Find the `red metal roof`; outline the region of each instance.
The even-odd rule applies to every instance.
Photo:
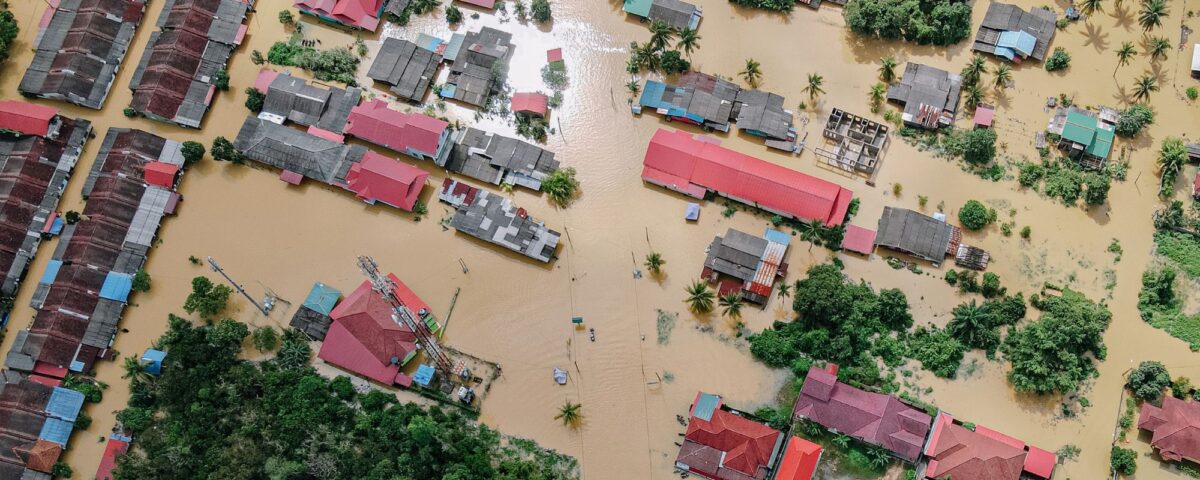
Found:
[[[299,173],[287,170],[282,170],[279,177],[284,182],[294,185],[300,185],[304,177]]]
[[[980,105],[976,110],[974,116],[974,125],[981,127],[990,127],[992,124],[994,116],[994,109],[989,106]]]
[[[1041,478],[1048,479],[1052,477],[1057,462],[1057,458],[1055,454],[1033,446],[1028,446],[1027,454],[1024,466],[1024,471],[1028,473],[1036,475]]]
[[[37,383],[51,387],[56,387],[61,386],[62,380],[60,379],[48,377],[36,374],[28,375],[29,380]]]
[[[353,334],[341,323],[335,321],[331,325],[318,353],[318,357],[331,364],[385,385],[392,385],[399,371],[399,365],[393,364],[387,361],[381,362],[373,355],[369,347],[358,337]]]
[[[319,128],[315,126],[309,126],[306,132],[312,135],[336,143],[344,143],[345,140],[343,135],[330,131]]]
[[[666,175],[690,183],[685,189],[705,188],[767,210],[806,220],[819,220],[829,226],[841,225],[853,195],[851,191],[834,183],[823,180],[722,147],[710,141],[694,137],[686,132],[660,129],[654,135],[647,149],[644,160],[643,179],[653,183]]]
[[[438,152],[442,135],[448,127],[450,123],[419,113],[406,113],[388,108],[388,103],[380,99],[365,101],[351,110],[345,129],[346,134],[407,154],[410,150],[434,157]]]
[[[714,411],[710,422],[694,416],[689,421],[685,439],[698,445],[711,448],[724,454],[718,467],[731,469],[751,477],[758,477],[762,469],[769,469],[775,447],[781,433],[773,428],[747,419],[724,410],[719,409]],[[709,473],[721,478],[718,471],[704,472],[703,468],[700,473]],[[681,460],[685,450],[681,449]]]
[[[1179,461],[1185,459],[1195,461],[1200,459],[1200,402],[1179,400],[1171,396],[1163,397],[1161,408],[1144,402],[1139,416],[1138,428],[1152,432],[1151,444],[1159,453],[1162,458],[1169,461]]]
[[[423,170],[368,150],[361,161],[352,165],[346,177],[349,189],[355,192],[360,199],[369,202],[379,201],[410,212],[419,196],[429,174]]]
[[[259,73],[255,80],[254,87],[256,90],[265,95],[268,91],[271,84],[279,74],[279,72],[264,68]]]
[[[144,167],[144,178],[147,183],[169,189],[173,189],[176,174],[179,170],[179,166],[162,162],[157,161],[147,163]]]
[[[528,113],[544,117],[548,110],[548,106],[549,98],[544,94],[533,92],[517,92],[512,95],[511,100],[511,110],[515,113]]]
[[[489,9],[493,9],[495,6],[496,0],[457,0],[465,3]]]
[[[95,480],[112,480],[112,471],[115,470],[117,457],[123,455],[127,452],[129,444],[123,440],[109,437],[100,464],[95,476]]]
[[[343,24],[372,31],[376,30],[380,20],[378,15],[382,9],[384,0],[294,0],[294,6],[303,11],[331,19]]]
[[[816,470],[822,451],[822,446],[801,438],[793,436],[789,440],[775,475],[774,480],[811,480]]]
[[[50,107],[14,100],[0,101],[0,129],[16,131],[25,134],[39,136],[44,136],[48,134],[51,121],[57,113],[57,109]]]
[[[795,403],[794,416],[803,417],[853,437],[882,447],[909,461],[914,461],[919,457],[932,420],[928,415],[890,396],[861,390],[837,381],[836,375],[818,367],[811,367]]]
[[[392,356],[402,361],[416,348],[415,336],[411,330],[396,323],[392,318],[391,307],[372,290],[370,282],[365,281],[330,312],[335,325],[342,325],[369,353],[377,363],[385,365],[390,363]],[[429,310],[428,305],[419,298],[402,282],[393,273],[387,276],[396,286],[395,294],[414,316],[418,316],[421,309]],[[389,383],[394,376],[394,372],[386,379]]]
[[[874,248],[874,243],[876,236],[876,231],[853,225],[848,225],[843,240],[842,245],[844,249],[866,255],[870,255]]]

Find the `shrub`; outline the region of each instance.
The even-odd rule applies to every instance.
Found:
[[[243,159],[241,152],[237,150],[233,143],[221,136],[215,138],[211,147],[211,155],[215,160],[224,161],[230,161],[236,163],[241,163]]]
[[[578,181],[575,177],[576,170],[572,167],[568,167],[558,169],[546,178],[542,183],[542,189],[548,196],[551,202],[561,207],[567,207],[577,194],[580,186]]]
[[[247,98],[244,104],[246,108],[255,113],[261,112],[265,99],[265,95],[253,87],[247,87],[245,91]]]
[[[294,16],[290,11],[285,9],[279,12],[277,18],[280,23],[286,25],[290,25],[294,23]]]
[[[1113,471],[1122,475],[1127,476],[1133,475],[1137,470],[1136,459],[1137,455],[1134,450],[1115,446],[1113,446],[1110,455],[1110,466]]]
[[[279,342],[279,337],[275,329],[269,326],[265,326],[254,330],[251,336],[252,342],[255,348],[261,352],[267,352],[275,350]]]
[[[6,8],[0,11],[0,62],[7,60],[9,56],[9,51],[12,43],[19,34],[19,27],[14,15]]]
[[[549,1],[550,0],[532,0],[530,8],[532,18],[536,22],[541,23],[550,22],[552,15],[551,7]]]
[[[686,72],[690,69],[691,65],[689,61],[683,58],[679,52],[675,50],[669,50],[662,53],[660,60],[660,65],[664,73],[669,74],[677,74]]]
[[[215,88],[220,91],[228,91],[229,87],[229,81],[230,79],[228,73],[225,69],[218,69],[214,74],[213,79]]]
[[[1108,193],[1110,188],[1110,180],[1107,176],[1090,172],[1083,175],[1083,184],[1086,188],[1084,195],[1085,202],[1090,205],[1101,205],[1106,202]]]
[[[1032,298],[1033,305],[1041,311],[1041,316],[1036,320],[1024,324],[1021,328],[1010,330],[1000,349],[1012,365],[1007,377],[1018,391],[1040,394],[1075,391],[1084,380],[1095,374],[1095,361],[1102,361],[1106,356],[1103,334],[1113,315],[1104,305],[1093,302],[1077,292],[1067,289],[1060,295]]]
[[[963,147],[963,159],[969,163],[976,165],[984,165],[989,163],[994,159],[995,153],[995,144],[997,135],[994,129],[976,129],[970,131],[965,135]]]
[[[1028,188],[1035,186],[1041,179],[1045,172],[1045,168],[1040,164],[1029,162],[1021,164],[1019,168],[1019,182],[1021,186]]]
[[[199,276],[192,279],[192,291],[186,299],[183,309],[188,313],[199,313],[202,318],[210,319],[225,309],[232,291],[230,287],[223,285],[215,285],[207,277]]]
[[[445,10],[446,15],[446,19],[449,24],[456,24],[460,23],[463,19],[463,15],[460,9],[453,5],[448,5]]]
[[[191,165],[201,160],[206,152],[204,145],[198,142],[192,141],[184,141],[181,147],[181,154],[184,159],[186,165]]]
[[[1071,60],[1070,54],[1062,47],[1056,47],[1053,52],[1045,61],[1045,69],[1048,71],[1055,71],[1068,68]]]
[[[997,274],[990,272],[984,272],[982,279],[981,292],[985,298],[991,298],[1003,295],[1007,290],[1001,286],[1000,280]]]
[[[138,115],[138,112],[134,109],[130,107],[126,107],[122,111],[125,117],[132,118]]]
[[[966,228],[970,230],[979,230],[985,227],[991,222],[995,220],[995,216],[989,214],[989,209],[980,202],[976,200],[968,200],[958,214],[959,222]]]
[[[1186,95],[1189,100],[1194,101],[1200,96],[1200,90],[1193,86],[1186,88]]]
[[[1155,361],[1143,361],[1129,375],[1126,382],[1126,387],[1130,389],[1135,397],[1144,400],[1153,401],[1159,398],[1166,387],[1170,386],[1172,382],[1168,371],[1162,363]]]
[[[962,362],[963,356],[967,348],[957,339],[944,330],[934,328],[918,327],[909,339],[909,345],[913,358],[921,362],[924,368],[943,378],[953,378]]]
[[[132,279],[132,283],[131,287],[133,291],[142,292],[146,292],[150,290],[151,286],[151,276],[143,269],[138,269]]]
[[[958,278],[957,271],[953,269],[949,269],[944,277],[946,282],[953,287],[957,282]]]
[[[72,225],[77,223],[81,219],[81,215],[79,212],[72,210],[65,212],[64,217],[65,221],[68,225]]]
[[[64,479],[73,477],[73,471],[70,465],[64,462],[60,461],[53,464],[51,470],[51,475],[55,478],[59,478]]]
[[[730,0],[730,2],[738,5],[774,11],[790,11],[794,8],[795,0]]]
[[[1147,105],[1140,103],[1136,103],[1120,112],[1117,121],[1114,132],[1117,135],[1128,138],[1136,136],[1146,127],[1154,123],[1155,115],[1154,111]]]

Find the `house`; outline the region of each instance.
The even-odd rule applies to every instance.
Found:
[[[781,432],[771,427],[746,418],[744,413],[725,407],[720,396],[699,392],[689,412],[690,418],[675,464],[676,469],[713,480],[764,480],[768,478],[779,457],[785,438]]]
[[[256,117],[247,117],[238,133],[234,145],[246,158],[328,184],[343,185],[351,164],[359,161],[367,151],[366,147],[346,145]]]
[[[856,225],[847,225],[845,234],[842,242],[842,246],[845,250],[858,253],[865,255],[871,255],[875,247],[876,232]]]
[[[517,92],[512,95],[511,100],[511,111],[515,114],[532,116],[541,118],[545,118],[548,113],[549,97],[544,94],[536,92]]]
[[[793,126],[793,113],[783,107],[785,98],[774,93],[743,89],[737,93],[732,114],[736,121],[739,129],[750,134],[767,139],[766,146],[787,151],[795,151],[796,132]]]
[[[923,478],[939,480],[950,478],[957,480],[1003,480],[1050,479],[1057,461],[1056,455],[982,426],[967,426],[958,422],[946,412],[939,412],[924,452],[927,458]]]
[[[1164,461],[1180,462],[1184,461],[1195,462],[1200,461],[1200,403],[1177,399],[1171,396],[1164,396],[1161,406],[1155,406],[1148,402],[1142,405],[1137,424],[1139,430],[1145,430],[1151,433],[1150,444]]]
[[[329,316],[333,309],[341,298],[341,291],[318,281],[310,291],[305,300],[289,322],[290,326],[305,333],[311,339],[320,341],[324,339],[333,319]]]
[[[505,184],[524,187],[536,191],[541,189],[541,182],[559,168],[559,163],[555,158],[555,153],[518,139],[469,128],[454,145],[448,162],[444,166],[448,171],[460,174],[495,185]]]
[[[1044,60],[1056,30],[1056,14],[1046,8],[1036,7],[1026,11],[1015,5],[996,2],[991,2],[980,26],[972,46],[973,50],[994,55],[1018,63],[1027,58],[1032,58],[1039,62]]]
[[[322,20],[354,28],[373,32],[378,28],[387,0],[294,0],[294,5],[301,13],[314,16]]]
[[[835,367],[828,370],[812,366],[806,377],[794,407],[793,416],[799,419],[807,419],[831,430],[886,449],[899,458],[908,462],[916,462],[919,458],[933,419],[927,414],[891,396],[861,390],[837,381]]]
[[[509,198],[477,189],[451,178],[446,178],[439,194],[439,199],[457,209],[449,225],[463,233],[545,263],[554,258],[561,234],[546,227],[544,223],[531,217],[525,209],[516,207]]]
[[[831,112],[821,134],[830,147],[818,147],[813,150],[819,156],[824,157],[829,164],[848,172],[874,173],[877,168],[888,141],[889,126],[834,108]]]
[[[729,81],[698,72],[687,72],[681,76],[678,85],[671,85],[651,80],[647,80],[637,103],[633,108],[634,113],[640,114],[643,109],[649,108],[666,117],[670,121],[680,121],[713,130],[728,132],[731,121],[735,119],[734,107],[741,88]]]
[[[399,98],[409,102],[421,103],[437,75],[437,70],[442,58],[441,54],[407,40],[389,37],[384,40],[366,75],[373,80],[390,86],[388,90]]]
[[[649,21],[661,21],[678,31],[686,28],[696,30],[702,17],[702,9],[693,4],[679,0],[624,0],[623,11]]]
[[[491,94],[496,82],[502,82],[506,74],[507,60],[511,53],[511,33],[506,32],[489,27],[483,27],[480,31],[454,35],[446,49],[445,58],[452,63],[449,74],[439,93],[442,97],[457,100],[476,107],[484,106]]]
[[[101,109],[145,10],[145,2],[141,0],[60,0],[56,2],[49,2],[49,20],[38,29],[33,59],[17,89],[24,95],[59,100],[92,109]]]
[[[741,298],[758,305],[765,305],[770,298],[776,281],[786,277],[787,264],[784,260],[791,237],[783,232],[767,228],[762,238],[729,228],[724,236],[717,235],[708,247],[701,277],[710,283],[718,284],[718,294],[739,293]]]
[[[552,64],[561,64],[564,62],[564,58],[562,48],[555,48],[547,50],[547,63]]]
[[[378,98],[364,102],[350,110],[345,127],[345,134],[420,159],[444,163],[444,158],[449,155],[451,146],[449,140],[451,132],[448,122],[420,113],[407,113],[390,109],[386,101]]]
[[[61,378],[69,372],[89,371],[97,360],[112,357],[111,346],[132,287],[132,278],[145,262],[162,220],[179,200],[174,179],[165,187],[147,182],[144,168],[155,161],[182,167],[181,143],[139,130],[109,128],[82,189],[83,196],[88,199],[81,213],[88,221],[65,226],[62,236],[33,293],[31,303],[36,313],[28,329],[18,331],[5,363],[9,369]]]
[[[1080,162],[1083,167],[1094,169],[1102,168],[1111,152],[1115,138],[1115,125],[1116,119],[1115,110],[1108,108],[1102,108],[1100,113],[1095,113],[1072,106],[1065,108],[1058,108],[1046,131],[1060,136],[1056,146],[1068,156]]]
[[[114,433],[108,437],[95,478],[97,480],[113,480],[112,472],[115,470],[118,457],[124,455],[128,450],[129,444],[132,440],[130,437]]]
[[[323,88],[312,85],[302,79],[263,68],[256,80],[255,88],[265,94],[263,108],[258,117],[280,125],[288,121],[338,134],[343,133],[351,109],[358,105],[362,95],[361,90],[355,87],[350,87],[344,90],[336,87]]]
[[[812,480],[824,449],[819,445],[799,437],[793,436],[788,439],[778,467],[775,472],[773,480]]]
[[[246,30],[245,20],[251,5],[241,0],[167,0],[156,24],[161,30],[152,34],[130,83],[130,88],[133,92],[130,108],[148,118],[192,128],[199,128],[217,90],[216,75],[224,70],[232,52],[243,40]]]
[[[0,295],[14,297],[35,255],[46,231],[54,227],[59,201],[92,130],[89,121],[61,116],[56,109],[15,100],[0,101],[0,142],[0,170],[7,173],[0,181],[0,271],[4,281],[0,286]]]
[[[402,210],[411,212],[418,201],[422,189],[429,174],[422,170],[368,150],[359,162],[353,164],[346,176],[347,189],[356,193],[357,197],[369,204],[382,203]]]
[[[940,264],[947,255],[957,255],[962,232],[956,227],[942,221],[908,209],[885,207],[879,222],[875,245],[902,252],[918,258],[932,262],[935,266]]]
[[[32,377],[11,371],[0,373],[3,380],[0,384],[0,429],[0,478],[50,480],[53,465],[58,462],[62,453],[65,449],[84,402],[84,394],[66,388],[47,386]]]
[[[642,177],[645,182],[660,186],[701,200],[710,192],[791,219],[806,221],[819,221],[828,226],[839,226],[844,222],[853,192],[838,185],[722,147],[716,139],[699,135],[693,136],[685,132],[659,129],[652,138],[646,152]]]
[[[962,79],[961,75],[926,65],[908,62],[900,82],[892,84],[887,91],[886,97],[888,101],[896,103],[903,107],[902,119],[905,125],[913,127],[931,129],[952,125],[959,101]]]
[[[977,129],[984,129],[991,128],[994,120],[995,111],[993,106],[985,104],[979,104],[976,108],[973,118],[973,126]]]
[[[415,357],[418,350],[416,335],[410,328],[394,318],[393,307],[375,291],[370,281],[364,281],[331,311],[332,321],[317,356],[326,362],[385,385],[394,385],[401,374],[400,369]],[[435,327],[430,307],[392,273],[387,275],[395,287],[394,294],[412,317]]]

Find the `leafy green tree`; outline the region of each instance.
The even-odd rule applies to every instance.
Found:
[[[1187,150],[1185,145],[1181,139],[1176,137],[1170,137],[1162,141],[1158,159],[1158,163],[1160,178],[1160,188],[1159,195],[1162,197],[1168,197],[1174,192],[1174,182],[1182,168],[1187,161]]]
[[[184,141],[181,146],[181,154],[183,157],[186,165],[190,165],[194,164],[202,159],[206,152],[204,145],[198,142],[192,141]]]
[[[1059,296],[1047,296],[1034,299],[1033,305],[1042,312],[1040,318],[1011,331],[1002,343],[1001,350],[1012,366],[1008,378],[1018,391],[1041,394],[1071,392],[1095,372],[1094,360],[1103,360],[1106,356],[1103,334],[1113,316],[1106,307],[1091,301],[1079,293],[1068,289]]]
[[[73,471],[70,464],[60,461],[53,464],[50,473],[54,478],[65,479],[73,477]]]
[[[687,72],[691,67],[690,62],[682,57],[678,51],[670,50],[662,53],[659,61],[663,72],[669,75]]]
[[[967,347],[945,330],[921,326],[917,328],[909,338],[909,347],[913,358],[921,362],[922,366],[936,375],[943,378],[954,378],[958,369],[961,365],[963,357]]]
[[[226,161],[230,161],[234,163],[240,163],[244,160],[241,152],[237,150],[233,143],[222,136],[218,136],[214,140],[211,147],[211,155],[215,160]]]
[[[261,65],[266,63],[266,59],[260,50],[254,49],[251,53],[251,61],[256,65]]]
[[[778,283],[777,290],[777,296],[781,299],[785,299],[791,296],[791,286],[786,282],[782,281]]]
[[[151,286],[151,276],[143,269],[137,270],[132,278],[132,283],[131,287],[133,291],[142,292],[146,292],[150,290]]]
[[[981,287],[981,293],[986,298],[992,298],[1004,295],[1006,293],[1006,289],[1001,286],[1001,283],[998,275],[992,272],[984,272]]]
[[[445,9],[447,23],[452,25],[460,23],[463,19],[463,15],[460,9],[453,5],[448,5]]]
[[[948,333],[963,344],[971,348],[981,349],[991,353],[1000,345],[1000,337],[994,317],[981,306],[977,305],[974,299],[969,302],[958,305],[952,312],[953,318],[947,325],[946,329]]]
[[[1071,55],[1062,47],[1056,47],[1050,56],[1045,60],[1044,68],[1049,72],[1065,69],[1069,67],[1071,59]]]
[[[932,44],[942,46],[953,44],[965,39],[971,34],[971,3],[942,0],[925,2],[885,0],[857,0],[846,5],[842,12],[847,25],[857,35],[887,39],[900,39],[921,44]]]
[[[549,0],[532,0],[530,9],[532,17],[536,23],[545,23],[550,21],[552,16],[551,6],[550,5]]]
[[[1137,136],[1144,128],[1154,123],[1155,114],[1151,107],[1145,104],[1136,103],[1120,112],[1115,129],[1116,134],[1123,137],[1130,138]]]
[[[1107,176],[1095,173],[1089,172],[1083,175],[1083,183],[1086,188],[1084,199],[1087,204],[1092,205],[1103,205],[1107,200],[1107,196],[1111,185],[1111,181]]]
[[[994,159],[996,151],[995,145],[997,137],[994,129],[975,129],[969,131],[964,135],[963,142],[963,157],[965,161],[974,165],[985,165],[989,163]]]
[[[880,321],[891,330],[900,331],[908,330],[913,324],[913,318],[910,312],[910,307],[904,292],[898,289],[884,289],[879,291],[878,304],[878,313]]]
[[[1115,472],[1121,475],[1127,476],[1131,476],[1135,474],[1137,469],[1137,454],[1134,450],[1113,445],[1110,454],[1110,468]]]
[[[253,87],[247,87],[245,91],[247,98],[244,104],[246,108],[255,113],[261,112],[265,101],[265,95]]]
[[[252,342],[255,348],[261,352],[269,352],[274,350],[278,347],[279,341],[279,337],[275,329],[269,326],[266,326],[255,329],[251,335]]]
[[[739,73],[746,82],[751,88],[757,88],[758,84],[762,77],[761,64],[752,58],[746,60],[744,69]]]
[[[1130,389],[1134,396],[1144,401],[1155,401],[1159,399],[1164,391],[1172,382],[1169,372],[1162,363],[1155,361],[1144,361],[1129,373],[1126,382],[1126,387]]]
[[[884,100],[886,91],[886,88],[883,83],[875,83],[869,91],[869,99],[872,111],[877,112]]]
[[[688,309],[697,314],[703,314],[711,312],[713,308],[713,302],[715,295],[708,287],[708,285],[700,281],[695,281],[685,289],[688,295],[684,302],[688,304]]]
[[[542,183],[541,188],[547,195],[553,204],[560,207],[567,207],[574,199],[578,193],[580,185],[578,181],[575,177],[577,171],[572,167],[565,167],[557,170],[550,174]]]
[[[6,8],[0,10],[0,62],[6,61],[9,57],[9,52],[13,42],[19,34],[19,26],[12,12]]]
[[[279,11],[277,18],[280,23],[284,25],[291,25],[295,23],[294,17],[290,10],[284,10]]]
[[[214,85],[217,90],[222,91],[227,91],[229,88],[229,81],[230,79],[228,73],[225,69],[220,69],[215,72],[213,77],[214,81]]]
[[[214,285],[207,277],[199,276],[192,279],[192,291],[186,299],[183,309],[188,313],[198,313],[202,318],[210,319],[216,316],[226,308],[232,289],[225,285]]]
[[[994,220],[989,211],[982,203],[976,200],[968,200],[958,214],[959,222],[966,228],[970,230],[979,230],[985,227]]]

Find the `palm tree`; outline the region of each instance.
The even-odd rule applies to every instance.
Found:
[[[740,310],[742,305],[742,299],[739,292],[734,291],[720,297],[719,303],[722,308],[722,315],[735,319],[739,319],[741,316]]]
[[[145,370],[146,364],[138,358],[134,356],[128,356],[124,358],[123,368],[125,372],[121,378],[124,379],[129,379],[136,383],[148,383],[154,377]]]
[[[790,297],[791,293],[791,285],[786,282],[779,282],[777,290],[777,294],[778,298],[783,299]]]
[[[581,409],[581,404],[576,403],[572,404],[568,399],[560,408],[558,413],[554,418],[562,421],[564,425],[571,427],[577,427],[582,418]]]
[[[891,55],[881,58],[881,65],[879,69],[880,79],[885,82],[889,83],[892,82],[895,77],[895,68],[897,65],[897,60]]]
[[[1162,25],[1162,18],[1166,16],[1168,12],[1165,0],[1145,0],[1139,13],[1138,22],[1144,31],[1149,31]]]
[[[654,51],[661,51],[668,48],[672,39],[675,34],[674,28],[660,20],[654,20],[649,27],[652,35],[648,43],[653,46]]]
[[[708,287],[708,285],[700,281],[696,281],[686,288],[688,296],[685,301],[692,312],[699,314],[703,314],[711,312],[713,308],[713,302],[715,295]]]
[[[975,54],[962,72],[963,82],[964,85],[971,85],[976,84],[983,74],[988,73],[986,62],[984,58],[979,54]]]
[[[964,105],[971,110],[975,110],[982,102],[984,98],[984,91],[976,84],[972,84],[966,88],[964,99]]]
[[[881,471],[891,462],[892,456],[889,451],[883,448],[876,447],[869,450],[868,454],[870,465]]]
[[[649,271],[655,274],[661,273],[661,268],[666,262],[658,252],[652,252],[646,256],[645,265]]]
[[[636,49],[634,54],[637,64],[641,67],[654,71],[658,70],[661,57],[657,54],[652,42],[647,42]]]
[[[1010,66],[1006,64],[1002,64],[996,69],[993,85],[997,90],[1001,90],[1005,89],[1012,78],[1012,71]]]
[[[1103,12],[1103,4],[1102,0],[1083,0],[1080,4],[1080,11],[1084,14],[1089,16],[1096,12]]]
[[[845,449],[849,447],[852,438],[844,434],[838,434],[832,439],[832,443],[836,446],[842,449]]]
[[[1139,101],[1148,99],[1151,93],[1159,90],[1159,86],[1157,84],[1157,77],[1146,74],[1138,78],[1134,87],[1134,98]]]
[[[807,85],[802,89],[809,94],[810,100],[815,101],[816,97],[826,92],[821,88],[823,84],[823,78],[820,74],[814,73],[810,73],[808,76],[808,80]]]
[[[745,65],[745,69],[739,73],[752,88],[757,87],[758,83],[762,76],[761,65],[754,59],[751,58],[746,60]]]
[[[806,241],[810,243],[809,251],[811,251],[814,245],[820,242],[820,236],[823,226],[819,220],[815,220],[808,222],[800,222],[798,226],[799,236],[802,241]]]
[[[988,333],[993,332],[992,317],[972,299],[971,302],[962,304],[954,308],[952,312],[953,318],[947,325],[947,333],[971,347],[980,348],[989,347],[992,337]]]
[[[1185,163],[1187,162],[1187,152],[1186,147],[1179,138],[1169,138],[1163,141],[1157,162],[1160,170],[1160,195],[1166,197],[1172,192],[1175,179]]]
[[[1118,60],[1118,65],[1118,70],[1121,66],[1126,66],[1136,53],[1134,46],[1132,42],[1124,42],[1117,52]],[[1114,69],[1114,77],[1117,70],[1117,69]]]
[[[1169,40],[1163,37],[1155,37],[1150,42],[1148,50],[1146,53],[1151,56],[1152,61],[1164,60],[1167,58],[1167,54],[1171,47]]]
[[[874,112],[878,111],[880,105],[882,104],[886,90],[883,83],[876,83],[871,88],[869,92],[869,97],[872,111]]]
[[[696,29],[684,28],[678,31],[678,41],[676,44],[676,48],[683,51],[689,58],[694,50],[700,47],[698,43],[701,38]]]
[[[627,89],[632,96],[636,96],[640,91],[640,83],[635,79],[631,79],[626,85]]]

